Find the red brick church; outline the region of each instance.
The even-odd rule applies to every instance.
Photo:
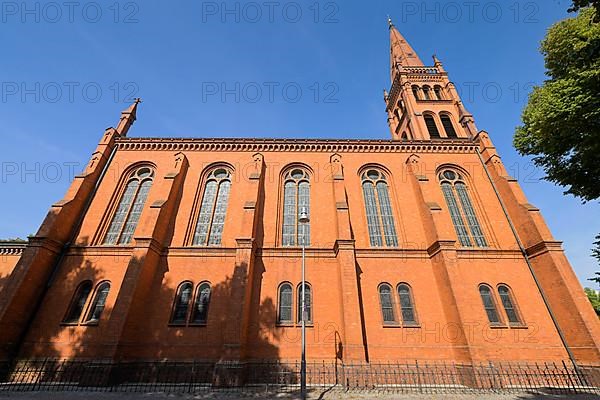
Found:
[[[549,230],[538,208],[528,202],[516,179],[509,176],[487,132],[477,128],[473,117],[465,108],[441,61],[433,56],[433,65],[425,65],[401,34],[391,25],[391,86],[383,97],[392,139],[372,140],[168,138],[128,137],[139,106],[138,101],[123,112],[116,127],[105,130],[83,173],[75,177],[64,198],[53,204],[36,234],[25,244],[0,244],[0,360],[53,358],[92,360],[199,360],[237,362],[257,360],[297,360],[300,356],[300,319],[301,244],[306,243],[306,300],[308,305],[307,356],[309,360],[371,363],[404,360],[433,360],[464,363],[488,361],[575,361],[586,365],[600,363],[600,325],[562,249]],[[306,209],[311,221],[298,221],[302,209]]]

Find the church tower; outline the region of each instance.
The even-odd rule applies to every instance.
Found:
[[[384,97],[390,130],[394,140],[427,140],[473,138],[477,132],[472,115],[467,111],[462,103],[454,85],[450,80],[440,61],[434,54],[432,66],[425,66],[417,54],[389,19],[390,45],[390,59],[391,87],[389,93],[384,90]]]

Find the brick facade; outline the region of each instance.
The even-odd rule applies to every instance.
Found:
[[[299,359],[300,351],[300,324],[278,324],[279,286],[288,281],[293,288],[293,317],[296,322],[297,286],[301,279],[301,249],[297,246],[282,246],[284,175],[294,168],[302,168],[310,177],[310,244],[306,250],[307,281],[311,284],[313,317],[307,335],[308,360],[385,361],[406,359],[475,362],[490,360],[563,360],[571,357],[582,363],[599,363],[600,326],[597,319],[559,244],[551,235],[538,209],[528,203],[516,180],[508,175],[487,133],[477,129],[472,116],[465,109],[440,61],[434,57],[434,66],[425,66],[392,24],[390,28],[392,86],[385,98],[392,140],[195,139],[127,137],[127,133],[136,116],[138,101],[123,113],[117,127],[107,129],[84,172],[75,178],[65,197],[51,207],[40,228],[21,255],[0,253],[0,359],[49,357],[118,360],[200,360],[227,361]],[[208,174],[218,166],[231,171],[231,186],[220,245],[195,246],[192,242]],[[154,179],[131,242],[125,245],[103,244],[130,175],[139,165],[154,169]],[[371,167],[385,174],[398,246],[371,246],[361,178]],[[487,246],[461,246],[438,177],[446,166],[461,173]],[[183,281],[210,283],[211,295],[206,324],[170,324],[177,289]],[[98,323],[63,323],[76,289],[84,281],[111,283],[105,306]],[[410,284],[417,324],[384,324],[378,287],[387,282],[393,289],[395,314],[401,313],[396,287],[400,283]],[[491,287],[502,323],[490,325],[478,288],[483,282]],[[497,286],[508,285],[522,323],[510,324],[499,300]],[[424,118],[430,114],[439,129],[439,138],[432,134]],[[451,135],[441,118],[446,114],[457,135]],[[90,308],[94,292],[86,301],[84,313]]]

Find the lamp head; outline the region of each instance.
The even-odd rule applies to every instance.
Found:
[[[310,219],[308,215],[306,207],[302,207],[300,211],[300,213],[298,221],[301,223],[307,223],[311,220]]]

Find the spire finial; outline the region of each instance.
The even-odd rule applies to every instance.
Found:
[[[392,20],[390,16],[389,15],[387,16],[389,28],[392,28],[394,26]]]
[[[121,113],[121,117],[116,129],[120,136],[126,136],[129,129],[136,119],[137,107],[142,102],[141,98],[135,98],[133,104]]]

